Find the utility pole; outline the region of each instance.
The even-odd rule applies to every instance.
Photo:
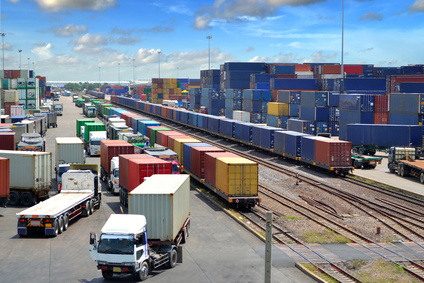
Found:
[[[271,283],[271,278],[272,258],[272,212],[267,212],[266,215],[266,230],[265,251],[265,278],[264,282],[267,283]]]
[[[19,68],[21,71],[21,56],[22,50],[17,50],[19,51],[20,61]]]

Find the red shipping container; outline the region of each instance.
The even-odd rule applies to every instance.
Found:
[[[126,121],[126,125],[129,127],[131,127],[131,118],[134,117],[143,117],[136,113],[127,112],[129,113],[122,113],[121,115],[121,119],[124,119]]]
[[[310,72],[311,70],[311,65],[307,64],[296,64],[295,67],[295,72]]]
[[[168,129],[167,127],[163,126],[148,126],[147,129],[147,136],[150,140],[151,138],[151,129]]]
[[[344,65],[343,68],[344,73],[349,74],[355,74],[359,75],[363,74],[363,65]]]
[[[156,143],[165,147],[168,147],[168,136],[182,136],[186,135],[177,131],[159,131],[158,133],[157,131],[157,135],[156,139],[157,139]]]
[[[130,159],[128,163],[128,175],[132,177],[129,178],[128,191],[130,192],[138,186],[144,182],[144,177],[149,177],[155,174],[172,174],[172,163],[158,158],[152,157],[153,158],[137,159]]]
[[[16,150],[15,136],[15,132],[0,132],[0,150]]]
[[[341,74],[341,65],[322,65],[321,68],[321,74]]]
[[[0,197],[8,197],[10,193],[10,160],[7,158],[0,157]]]
[[[206,182],[215,187],[216,179],[216,159],[222,157],[241,157],[237,155],[232,153],[226,152],[210,152],[205,154],[205,159],[204,164],[205,162],[204,168],[206,168],[204,176]]]
[[[20,78],[20,70],[12,70],[12,78],[17,78],[15,79]]]
[[[351,143],[346,141],[337,140],[329,139],[316,139],[315,142],[315,159],[316,163],[322,164],[326,166],[333,167],[347,166],[351,166]]]
[[[420,75],[416,76],[392,76],[390,81],[390,85],[391,93],[395,93],[395,87],[397,83],[410,82],[424,82],[424,76]]]
[[[12,75],[12,70],[4,70],[4,78],[9,79],[13,78]]]
[[[199,178],[204,179],[205,171],[205,154],[208,152],[225,152],[224,150],[214,146],[210,147],[206,147],[191,147],[191,169],[192,173],[199,177]]]
[[[129,187],[129,181],[132,177],[130,179],[129,169],[128,171],[129,165],[129,160],[138,159],[148,159],[155,158],[150,155],[146,154],[123,154],[119,155],[119,185],[124,188],[128,189]]]
[[[374,115],[374,124],[389,124],[389,112],[375,112]]]
[[[388,112],[389,110],[389,96],[387,95],[375,95],[375,106],[374,111],[377,112]]]
[[[11,106],[16,106],[20,104],[17,102],[4,102],[5,115],[10,115],[11,113]]]
[[[121,154],[134,154],[134,146],[125,141],[121,140],[102,140],[100,146],[101,144],[101,162],[102,172],[104,169],[108,175],[110,172],[110,163],[112,158]]]

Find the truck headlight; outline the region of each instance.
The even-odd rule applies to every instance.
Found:
[[[123,265],[126,266],[134,266],[137,264],[134,262],[124,262]]]
[[[107,262],[105,261],[98,261],[98,265],[107,265]]]

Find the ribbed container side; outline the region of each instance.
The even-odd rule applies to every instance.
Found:
[[[0,150],[16,150],[15,135],[15,133],[13,132],[0,132]]]
[[[317,139],[323,139],[322,137],[314,136],[302,136],[301,139],[302,148],[301,149],[301,158],[307,161],[311,162],[315,162],[315,147],[316,149],[315,143]]]
[[[90,132],[97,131],[106,131],[106,128],[104,124],[99,122],[94,122],[96,123],[86,123],[84,126],[84,140],[88,143],[90,139]]]
[[[306,134],[296,132],[288,131],[284,133],[284,140],[283,138],[284,144],[284,154],[287,156],[295,158],[301,157],[302,141],[302,137],[308,135]]]
[[[420,98],[421,94],[411,94],[397,93],[393,93],[390,95],[389,106],[390,113],[414,114],[416,114],[420,113],[420,106],[421,102]]]
[[[85,125],[87,123],[92,123],[96,122],[92,119],[77,119],[76,122],[76,136],[79,137],[81,136],[81,127]]]
[[[52,152],[38,152],[10,151],[0,150],[0,157],[7,158],[10,160],[10,187],[16,189],[33,189],[36,191],[46,190],[51,189],[52,171]],[[25,171],[25,175],[21,173]]]
[[[328,107],[313,107],[300,105],[299,115],[300,119],[305,120],[324,121],[328,121],[329,114],[328,109]]]
[[[339,100],[340,96],[339,93],[331,92],[329,92],[328,97],[328,106],[333,107],[339,107]]]
[[[277,93],[277,100],[276,102],[288,103],[295,104],[300,104],[301,98],[301,96],[300,91],[290,91],[278,90]]]
[[[232,153],[226,152],[209,152],[205,153],[205,163],[204,168],[207,168],[204,173],[204,177],[206,182],[210,184],[214,187],[216,187],[216,163],[217,163],[216,159],[222,157],[227,157],[236,158],[241,157]]]
[[[375,106],[374,108],[375,112],[388,112],[389,110],[389,96],[387,95],[378,95],[376,96],[375,97]]]
[[[62,163],[69,164],[75,163],[78,164],[85,164],[84,151],[84,144],[80,138],[74,137],[62,137],[55,139],[55,167]]]
[[[406,113],[394,113],[390,112],[389,115],[389,122],[390,124],[403,125],[418,125],[420,121],[420,115],[416,114]]]
[[[333,167],[351,166],[351,142],[332,140],[334,139],[324,139],[322,140],[316,140],[315,145],[315,159],[318,164],[322,164],[326,166]]]
[[[212,145],[206,143],[202,143],[198,142],[200,143],[184,143],[183,146],[183,159],[182,163],[185,169],[186,169],[190,172],[192,172],[192,168],[193,169],[191,165],[192,163],[192,148],[195,147],[212,147]]]
[[[191,170],[189,169],[190,171],[198,177],[202,179],[205,178],[205,171],[210,170],[208,169],[210,168],[205,166],[205,159],[206,153],[215,152],[225,152],[225,151],[219,148],[212,146],[204,147],[200,147],[195,146],[191,147]],[[204,169],[207,168],[207,170]]]
[[[185,135],[181,133],[176,131],[159,131],[157,134],[157,144],[161,145],[165,147],[168,147],[168,136],[183,136]]]
[[[151,121],[138,121],[138,132],[143,135],[146,136],[147,136],[147,127],[150,126],[160,126],[162,125],[158,122],[150,120]]]
[[[183,149],[183,145],[186,143],[201,143],[199,140],[191,138],[192,137],[187,138],[179,137],[177,136],[174,140],[174,146],[173,150],[176,154],[177,153],[180,163],[182,163],[184,159],[183,154],[184,154]]]
[[[140,115],[136,113],[126,112],[121,114],[121,118],[125,120],[126,121],[126,125],[129,127],[131,127],[131,118],[134,117],[141,117]]]
[[[302,91],[301,94],[300,104],[303,106],[308,106],[312,107],[319,106],[327,106],[328,102],[328,92],[322,91]]]
[[[311,135],[315,135],[315,124],[313,121],[309,121],[296,119],[289,119],[287,123],[287,130],[296,132],[309,134]]]
[[[275,127],[264,127],[260,129],[260,146],[263,148],[270,150],[270,149],[274,149],[274,143],[275,133],[276,131],[280,131],[282,129]]]
[[[125,189],[129,189],[130,185],[129,184],[130,180],[129,169],[129,160],[134,159],[150,159],[155,158],[147,154],[123,154],[119,155],[119,170],[120,168],[119,177],[119,185]]]
[[[10,160],[7,158],[0,157],[0,197],[8,197],[10,193]]]
[[[169,128],[164,127],[161,127],[157,128],[151,128],[150,131],[150,142],[149,142],[152,146],[156,144],[157,142],[157,135],[159,132],[166,131],[173,131]]]
[[[340,130],[339,122],[329,122],[328,125],[329,132],[331,135],[332,136],[339,136]]]
[[[265,127],[267,126],[259,125],[254,125],[252,128],[252,143],[255,147],[256,146],[260,147],[261,143],[261,128]]]
[[[217,159],[216,170],[216,188],[228,196],[234,196],[238,197],[245,196],[258,196],[258,164],[245,158],[230,158],[222,157]]]
[[[152,157],[153,158],[133,159],[128,160],[128,176],[129,174],[128,191],[130,192],[136,188],[136,187],[144,182],[144,177],[149,177],[155,174],[172,174],[172,163],[158,158]]]
[[[138,121],[145,121],[150,120],[149,118],[141,117],[132,117],[131,120],[131,128],[133,129],[134,133],[138,133]]]
[[[103,167],[109,174],[110,170],[110,163],[112,158],[121,154],[134,154],[134,146],[125,141],[121,140],[102,140],[100,143],[101,150],[100,161],[101,167]]]
[[[166,138],[168,139],[167,146],[169,149],[174,151],[174,143],[175,139],[181,138],[184,139],[190,139],[192,138],[186,135],[170,135]]]
[[[156,241],[174,241],[187,218],[190,216],[190,179],[188,175],[177,175],[156,175],[149,178],[129,194],[128,213],[133,214],[145,215],[147,224],[146,227],[149,235],[149,240]]]
[[[285,103],[275,102],[269,102],[268,105],[268,109],[267,114],[277,116],[289,116],[289,104]]]

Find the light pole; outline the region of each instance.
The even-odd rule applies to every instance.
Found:
[[[340,89],[343,93],[344,89],[344,52],[344,0],[342,0],[342,38],[341,55],[341,87]]]
[[[118,63],[118,85],[120,85],[120,63]]]
[[[2,55],[3,70],[5,69],[4,58],[4,50],[5,46],[3,45],[5,45],[4,40],[6,34],[5,33],[1,33],[2,41],[2,49],[3,57]]]
[[[32,62],[33,68],[33,73],[35,77],[35,69],[34,64],[36,63]]]
[[[101,88],[100,83],[100,71],[101,67],[98,67],[99,71],[99,92]]]
[[[159,72],[159,79],[160,77],[160,64],[161,52],[162,51],[158,50],[159,58],[159,70],[158,68]]]
[[[132,59],[133,63],[133,84],[135,81],[135,59],[134,58]]]
[[[177,78],[178,80],[178,75],[179,67],[177,67]]]
[[[30,68],[29,66],[30,66],[29,60],[30,62],[30,58],[26,58],[28,59],[28,72]]]
[[[19,51],[20,59],[19,69],[21,70],[21,56],[22,50],[17,50]]]
[[[212,35],[210,35],[206,37],[208,40],[208,44],[209,42],[208,47],[209,53],[208,51],[209,55],[209,62],[208,67],[209,65],[209,72],[211,68],[210,65],[210,40],[212,39]]]

